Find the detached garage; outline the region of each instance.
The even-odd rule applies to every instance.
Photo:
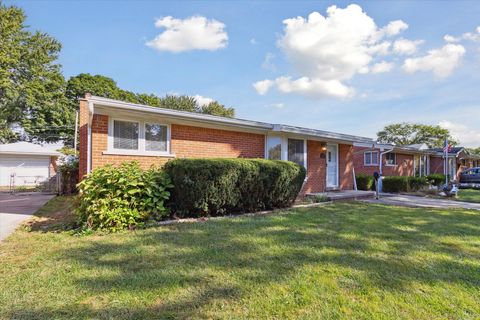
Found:
[[[25,186],[34,186],[44,182],[48,181],[56,175],[56,160],[60,153],[48,147],[36,144],[25,142],[18,142],[9,144],[0,144],[0,188],[4,189],[12,187]]]

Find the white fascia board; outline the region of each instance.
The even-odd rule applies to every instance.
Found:
[[[120,109],[128,110],[161,115],[180,119],[190,120],[198,122],[204,122],[227,125],[241,127],[258,129],[269,130],[273,129],[273,125],[268,123],[240,119],[223,117],[190,112],[166,109],[162,108],[130,103],[93,96],[87,99],[94,104],[99,106],[112,107]]]
[[[374,141],[369,138],[331,132],[321,130],[298,127],[279,124],[275,124],[273,130],[282,132],[295,134],[321,139],[327,142],[346,143],[351,144],[355,142],[374,143]]]

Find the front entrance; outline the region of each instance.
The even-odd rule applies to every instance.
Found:
[[[338,188],[339,183],[338,182],[338,145],[329,144],[327,145],[326,166],[327,164],[326,184],[327,188]]]

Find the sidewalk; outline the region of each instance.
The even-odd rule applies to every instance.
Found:
[[[480,210],[480,203],[463,202],[452,200],[440,199],[428,198],[424,197],[407,195],[387,194],[381,194],[379,200],[373,199],[362,200],[371,203],[376,203],[409,207],[424,208],[459,208],[476,210]]]

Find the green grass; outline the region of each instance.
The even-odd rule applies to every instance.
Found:
[[[459,192],[458,196],[458,200],[463,201],[480,203],[480,190],[466,189],[461,189]]]
[[[340,203],[317,208],[293,210],[284,213],[253,217],[244,217],[162,227],[105,235],[99,234],[76,236],[69,232],[49,232],[45,224],[51,218],[44,218],[40,229],[34,221],[30,227],[33,231],[19,230],[0,245],[0,319],[141,319],[145,318],[168,319],[180,318],[319,319],[399,319],[478,319],[480,315],[480,212],[456,210],[449,211],[392,207],[359,203]],[[41,212],[45,215],[53,215],[56,226],[69,198],[58,198]]]

